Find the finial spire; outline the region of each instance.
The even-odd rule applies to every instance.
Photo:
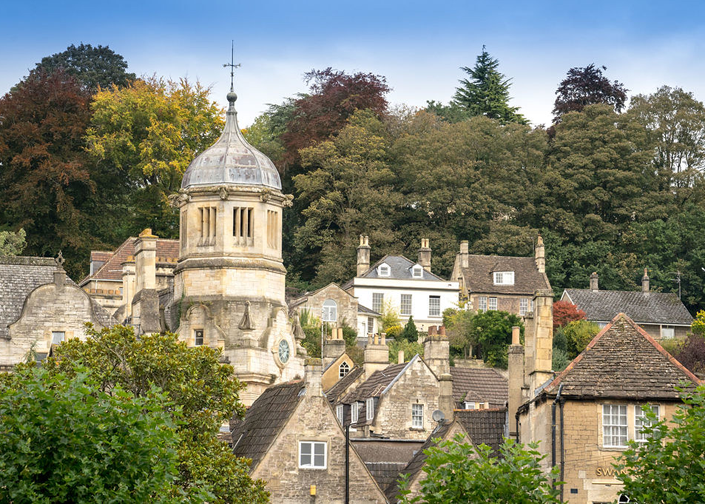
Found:
[[[230,67],[230,73],[231,81],[230,92],[234,92],[234,69],[239,68],[242,64],[234,64],[234,39],[231,43],[231,62],[223,65],[223,67]]]

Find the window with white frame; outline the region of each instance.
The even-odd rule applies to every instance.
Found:
[[[463,408],[466,410],[474,410],[475,408],[475,402],[464,402],[463,404]]]
[[[299,468],[310,469],[326,469],[327,465],[327,442],[301,441],[299,443]]]
[[[437,317],[441,316],[440,303],[440,296],[429,296],[429,317]]]
[[[635,441],[641,443],[645,443],[648,439],[647,435],[642,432],[643,428],[651,426],[652,422],[646,417],[646,413],[647,407],[643,407],[639,405],[635,405]],[[657,419],[660,417],[659,405],[650,405],[650,409],[655,414]]]
[[[521,298],[520,301],[520,307],[519,314],[523,316],[524,314],[525,316],[528,311],[528,307],[529,303],[527,302],[530,301],[526,298]]]
[[[620,448],[627,447],[628,434],[627,413],[627,405],[604,404],[602,417],[603,435],[603,446],[606,447]]]
[[[343,378],[348,374],[350,370],[350,366],[346,362],[342,362],[339,367],[339,378]]]
[[[661,326],[661,337],[664,339],[670,339],[674,338],[675,334],[675,327],[673,326],[663,325],[665,326]]]
[[[494,272],[494,285],[514,285],[514,272],[511,271],[507,272]]]
[[[391,271],[390,266],[386,264],[383,264],[378,267],[378,275],[382,277],[388,277],[391,275]]]
[[[344,423],[344,405],[341,404],[336,406],[336,415],[338,420],[341,425]]]
[[[369,334],[373,334],[374,332],[374,318],[372,317],[368,317],[367,322],[367,333]]]
[[[423,428],[423,404],[412,404],[412,428]]]
[[[417,265],[412,268],[412,277],[415,278],[422,278],[423,276],[423,269],[421,266]]]
[[[337,322],[337,303],[332,299],[326,299],[323,304],[322,309],[322,321],[327,322]]]
[[[369,421],[373,420],[374,416],[374,398],[368,398],[366,401],[366,420]]]
[[[412,294],[401,294],[400,311],[400,315],[408,315],[408,316],[412,315]]]
[[[373,293],[372,296],[372,308],[375,312],[380,313],[382,312],[383,305],[384,299],[384,294],[382,293]]]
[[[497,310],[497,298],[495,297],[492,297],[488,298],[488,310]]]
[[[478,297],[478,310],[481,311],[487,311],[488,302],[488,298],[485,296],[482,296]]]
[[[358,422],[359,412],[359,403],[356,402],[351,405],[351,423],[354,423],[353,424]]]
[[[58,344],[64,341],[65,337],[65,332],[63,331],[52,331],[52,339],[51,344]]]

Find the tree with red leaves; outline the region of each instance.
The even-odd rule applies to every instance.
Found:
[[[627,99],[627,89],[616,79],[613,83],[602,74],[602,70],[606,70],[605,66],[599,67],[591,64],[584,68],[576,67],[569,70],[566,77],[560,84],[556,92],[557,97],[554,104],[554,123],[558,123],[564,114],[574,111],[581,112],[586,106],[601,103],[611,105],[617,113],[621,112]]]
[[[34,72],[0,100],[0,217],[0,221],[12,229],[24,228],[27,234],[26,255],[55,256],[61,248],[68,260],[67,266],[76,265],[89,254],[90,246],[88,218],[84,210],[92,201],[96,189],[88,169],[83,139],[90,119],[90,92],[73,77],[61,70],[50,73],[42,71]]]
[[[286,129],[282,136],[282,141],[286,151],[283,158],[285,168],[299,162],[299,150],[316,144],[329,138],[341,130],[355,111],[369,109],[378,117],[385,113],[388,103],[385,96],[390,90],[383,76],[359,72],[349,75],[342,71],[334,70],[330,67],[323,70],[313,70],[305,74],[305,81],[310,87],[310,92],[293,101]]]
[[[678,345],[677,349],[673,353],[674,357],[682,364],[692,372],[698,374],[705,374],[705,337],[698,334],[690,334],[685,341]]]
[[[559,301],[553,304],[553,324],[554,330],[559,327],[564,327],[569,323],[574,321],[587,319],[584,311],[578,309],[577,306],[567,301]]]

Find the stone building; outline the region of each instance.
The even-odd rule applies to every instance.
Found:
[[[450,373],[453,379],[453,390],[454,408],[464,410],[478,410],[506,408],[508,400],[508,380],[493,368],[476,368],[450,367]]]
[[[466,308],[476,310],[499,310],[523,316],[533,311],[532,302],[535,292],[539,290],[552,290],[545,272],[545,251],[542,238],[538,236],[534,257],[489,256],[469,254],[468,241],[461,241],[459,254],[457,254],[450,279],[459,283],[460,298],[468,303]]]
[[[670,418],[681,403],[676,387],[683,382],[698,384],[699,380],[672,357],[646,332],[625,314],[618,314],[592,341],[585,350],[563,371],[528,398],[518,409],[516,416],[520,442],[540,441],[539,450],[548,455],[545,461],[546,467],[557,464],[561,470],[560,480],[567,482],[562,488],[564,502],[600,504],[616,501],[628,503],[628,496],[620,496],[620,483],[615,477],[611,462],[626,449],[628,440],[640,441],[644,439],[640,431],[645,424],[644,407],[649,405],[661,419]]]
[[[306,368],[305,379],[276,385],[269,388],[253,403],[245,419],[236,426],[232,433],[233,447],[235,455],[252,459],[250,473],[252,477],[265,480],[273,503],[310,503],[314,502],[345,503],[346,447],[345,433],[322,391],[321,382],[321,364],[319,359],[310,359]],[[386,498],[352,444],[349,452],[349,483],[351,502],[363,504],[386,503]]]
[[[685,338],[691,326],[693,319],[685,306],[675,293],[669,293],[651,292],[650,287],[650,280],[645,268],[642,280],[642,291],[615,291],[599,289],[599,279],[597,273],[590,275],[590,289],[565,289],[560,300],[570,302],[586,313],[587,320],[594,322],[603,327],[619,313],[624,313],[628,316],[654,338],[658,339]]]
[[[445,280],[431,272],[431,250],[428,239],[422,239],[417,263],[403,256],[387,255],[370,267],[370,243],[367,236],[361,236],[357,252],[357,275],[341,287],[357,298],[362,305],[382,314],[385,304],[397,311],[403,325],[411,315],[419,331],[426,331],[430,325],[438,325],[442,323],[442,314],[445,309],[457,306],[458,300],[458,285],[456,281]],[[367,317],[361,314],[358,323],[360,327],[364,327]],[[368,329],[366,333],[375,333]]]
[[[236,94],[231,91],[228,95],[229,106],[223,133],[213,146],[201,153],[189,166],[184,174],[181,189],[172,202],[180,211],[179,259],[174,271],[173,297],[169,309],[165,309],[166,323],[179,334],[180,339],[191,345],[206,345],[222,348],[225,357],[235,369],[236,376],[248,386],[241,399],[249,406],[269,385],[302,376],[305,351],[296,338],[289,322],[285,294],[285,270],[282,259],[282,211],[291,204],[291,197],[282,194],[279,174],[271,161],[247,143],[238,126],[235,108]]]
[[[28,358],[30,351],[34,352],[39,360],[46,357],[53,346],[71,338],[85,339],[87,322],[92,323],[96,329],[111,326],[116,320],[67,276],[62,266],[63,258],[58,259],[34,257],[0,257],[0,369],[7,370]]]

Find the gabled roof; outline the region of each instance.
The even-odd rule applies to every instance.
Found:
[[[251,468],[254,469],[266,454],[279,433],[284,427],[302,399],[305,389],[303,380],[298,380],[268,387],[249,409],[245,418],[234,427],[232,434],[233,451],[236,456],[250,458],[252,462]]]
[[[364,369],[360,366],[355,366],[347,375],[338,381],[329,389],[324,393],[331,404],[335,404],[339,402],[342,396],[346,394],[349,387],[353,385],[364,373]]]
[[[675,293],[666,293],[650,292],[597,290],[593,291],[589,289],[566,289],[565,293],[573,304],[585,312],[587,320],[606,322],[611,320],[620,312],[624,313],[638,324],[648,324],[691,325],[693,318]]]
[[[577,357],[543,390],[543,394],[555,395],[562,384],[561,396],[584,398],[603,398],[645,400],[676,400],[680,397],[676,387],[684,382],[699,383],[699,379],[660,346],[656,341],[625,314],[620,313],[594,338],[583,352]]]
[[[386,255],[359,277],[364,278],[374,278],[400,280],[431,281],[445,281],[440,277],[422,269],[422,277],[413,277],[412,272],[412,268],[418,263],[408,259],[404,256]],[[379,276],[377,268],[384,263],[390,266],[390,276]],[[346,289],[347,283],[344,287]]]
[[[476,446],[484,444],[492,448],[495,454],[499,453],[499,448],[503,441],[505,430],[505,426],[507,419],[507,408],[495,408],[493,409],[459,410],[455,411],[456,418],[463,426]]]
[[[351,404],[358,401],[363,401],[368,398],[375,397],[379,397],[386,388],[399,376],[403,373],[405,369],[418,359],[418,355],[415,355],[409,362],[391,365],[384,369],[375,371],[368,379],[354,390],[342,398],[341,402],[345,404]]]
[[[490,256],[477,255],[467,255],[468,267],[460,269],[468,292],[477,293],[516,294],[532,295],[537,290],[551,289],[547,276],[539,272],[533,257]],[[494,285],[494,272],[505,272],[514,271],[514,285]]]
[[[133,257],[135,252],[134,245],[137,238],[131,237],[126,240],[109,256],[104,264],[92,275],[87,276],[79,282],[79,286],[83,286],[91,280],[122,280],[122,263],[126,262],[128,258]],[[179,240],[157,239],[156,250],[157,262],[164,262],[176,264],[179,254]],[[99,252],[102,258],[106,258],[109,253]],[[91,256],[93,259],[93,252]]]
[[[360,314],[364,314],[368,316],[377,317],[381,317],[381,314],[377,312],[358,303],[358,313]]]
[[[453,378],[453,398],[456,403],[464,401],[487,402],[496,407],[504,407],[508,400],[508,380],[494,369],[451,367],[450,373]]]

